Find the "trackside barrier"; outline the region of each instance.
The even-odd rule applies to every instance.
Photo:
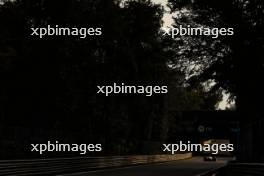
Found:
[[[111,168],[115,168],[129,166],[145,164],[173,161],[178,160],[191,158],[193,154],[189,153],[184,154],[168,155],[150,155],[128,156],[123,156],[103,157],[69,158],[48,159],[26,160],[10,160],[0,161],[0,175],[7,176],[18,176],[43,175],[43,176],[77,172],[90,171]]]
[[[258,163],[230,163],[224,167],[220,168],[200,176],[264,176],[264,164]]]

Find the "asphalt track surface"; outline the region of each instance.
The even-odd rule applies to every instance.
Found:
[[[231,158],[217,158],[217,162],[209,161],[205,162],[202,157],[195,157],[190,159],[171,162],[162,163],[149,165],[135,166],[117,169],[112,169],[101,171],[87,172],[70,174],[64,175],[67,176],[197,176],[201,174],[221,167],[225,165],[230,159]]]

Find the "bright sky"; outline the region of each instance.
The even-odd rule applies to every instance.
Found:
[[[151,0],[155,3],[159,3],[165,6],[167,2],[167,0]]]
[[[173,22],[172,17],[172,15],[167,13],[165,15],[164,13],[164,18],[163,19],[164,23],[164,27],[170,27]],[[166,8],[167,0],[151,0],[155,3],[157,3],[163,5],[166,10],[168,10]]]

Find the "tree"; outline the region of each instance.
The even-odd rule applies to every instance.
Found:
[[[172,0],[168,2],[173,12],[174,11],[187,7],[193,14],[198,15],[190,18],[185,22],[192,25],[197,24],[214,27],[214,26],[223,27],[233,27],[235,31],[235,35],[232,37],[222,37],[218,40],[210,41],[206,38],[203,37],[198,39],[198,45],[196,44],[192,52],[186,51],[185,55],[189,54],[191,62],[195,62],[197,58],[194,57],[195,51],[203,54],[207,59],[205,65],[203,60],[199,58],[197,61],[206,67],[201,69],[198,76],[193,77],[193,79],[197,79],[201,82],[208,80],[216,80],[215,89],[222,88],[229,91],[232,95],[232,98],[236,100],[237,108],[242,109],[260,110],[261,109],[260,105],[256,102],[257,97],[262,96],[258,82],[262,79],[263,71],[261,64],[262,60],[260,55],[264,54],[261,51],[263,32],[260,31],[263,29],[263,11],[262,13],[263,2],[259,1],[250,2],[248,1],[220,1],[222,2],[197,0],[198,1],[182,1]],[[177,23],[181,23],[180,19],[175,19]],[[195,39],[191,39],[193,43],[197,43]],[[186,19],[186,15],[182,20]],[[253,58],[253,60],[249,60],[249,58]],[[257,96],[253,94],[257,92]]]
[[[185,14],[185,18],[175,19],[176,23],[182,19],[184,24],[197,24],[214,27],[233,27],[235,32],[234,37],[221,37],[213,42],[208,42],[206,37],[198,38],[199,43],[191,50],[184,51],[183,59],[193,62],[197,65],[200,64],[204,67],[199,67],[198,72],[189,79],[189,83],[193,85],[199,84],[212,79],[215,83],[211,90],[215,91],[221,88],[231,93],[231,99],[235,99],[237,111],[241,114],[241,127],[242,129],[241,142],[246,143],[254,143],[253,148],[249,148],[241,143],[241,146],[244,146],[244,150],[239,157],[248,156],[247,161],[260,161],[262,156],[258,155],[262,152],[259,145],[255,145],[258,139],[258,136],[262,136],[263,132],[262,128],[257,126],[255,122],[262,124],[261,116],[263,116],[263,104],[258,102],[264,98],[263,87],[260,83],[263,82],[264,71],[263,66],[263,48],[264,42],[263,37],[264,33],[263,16],[263,10],[264,6],[263,1],[238,1],[234,0],[214,1],[200,0],[190,1],[170,0],[169,5],[174,12],[182,9],[189,10],[193,16],[187,16],[187,21]],[[204,59],[198,58],[198,62],[194,51],[201,53],[206,58],[204,63]],[[183,39],[179,42],[184,42],[189,41],[189,37]],[[192,43],[196,43],[197,40],[192,38]],[[250,152],[250,156],[246,155]]]
[[[29,132],[21,134],[20,141],[15,141],[18,148],[22,145],[27,137],[31,143],[39,143],[49,140],[51,135],[57,140],[62,140],[71,143],[83,141],[87,142],[102,143],[104,147],[104,154],[127,154],[140,153],[144,141],[164,141],[168,136],[168,131],[173,128],[172,122],[177,124],[176,111],[202,109],[214,109],[215,103],[218,96],[213,95],[202,87],[195,89],[189,89],[184,85],[185,74],[178,68],[171,67],[172,62],[177,65],[181,59],[174,50],[174,41],[163,36],[161,31],[163,10],[159,5],[155,5],[148,0],[128,1],[123,2],[119,1],[87,0],[83,1],[71,0],[60,0],[55,2],[51,0],[19,0],[15,1],[9,1],[0,6],[1,31],[0,35],[1,43],[0,47],[1,59],[6,60],[1,66],[1,86],[1,109],[2,121],[7,127],[18,126],[29,130]],[[169,85],[169,95],[154,95],[150,97],[139,95],[118,95],[106,97],[97,93],[97,85],[111,85],[115,82],[130,85]],[[101,27],[103,31],[103,36],[81,39],[77,37],[47,36],[41,39],[30,35],[32,27],[44,27],[48,24],[64,27]],[[179,58],[176,64],[175,57]]]

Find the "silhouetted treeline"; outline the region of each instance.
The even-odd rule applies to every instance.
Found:
[[[0,76],[1,80],[0,97],[0,121],[1,140],[3,151],[11,146],[18,148],[2,154],[3,156],[22,157],[26,147],[33,143],[42,143],[48,140],[57,140],[70,143],[78,142],[95,143],[102,143],[104,147],[104,154],[139,154],[147,151],[142,150],[146,142],[155,141],[161,142],[171,138],[178,119],[182,118],[179,111],[188,110],[214,110],[216,105],[222,97],[222,92],[217,89],[208,92],[203,85],[191,86],[186,80],[186,74],[181,68],[183,55],[179,55],[178,50],[180,43],[162,35],[161,29],[162,25],[163,9],[147,0],[122,2],[118,1],[88,0],[79,1],[75,0],[17,0],[0,5]],[[220,63],[216,70],[218,77],[214,78],[224,89],[230,90],[240,103],[238,91],[244,84],[242,74],[253,76],[254,67],[248,67],[250,62],[253,66],[258,63],[247,61],[240,63],[241,67],[234,67],[230,64],[223,68],[222,62],[216,61],[214,65]],[[98,85],[111,85],[115,82],[131,85],[169,85],[169,91],[168,95],[154,95],[150,97],[139,95],[118,95],[106,97],[96,94]],[[103,32],[102,36],[92,36],[85,39],[74,37],[49,36],[42,39],[30,35],[32,27],[44,27],[49,24],[70,27],[101,27]],[[248,42],[253,45],[249,47],[237,56],[232,55],[228,62],[236,61],[240,56],[246,59],[251,56],[257,59],[260,51],[254,45],[261,46],[256,43],[257,36]],[[248,43],[238,36],[230,41],[220,41],[235,47],[239,50]],[[241,24],[234,18],[230,23],[237,21],[233,24]],[[244,85],[252,89],[249,83]],[[255,80],[249,76],[249,81]],[[228,69],[239,68],[235,71]],[[190,59],[195,55],[188,55]],[[196,3],[194,7],[200,8]],[[245,91],[244,86],[240,91]],[[255,50],[253,55],[249,54]]]

